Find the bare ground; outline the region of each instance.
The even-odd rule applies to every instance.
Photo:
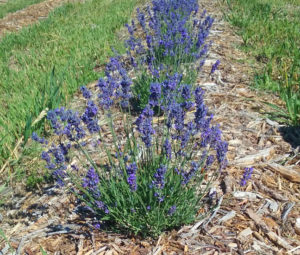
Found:
[[[73,211],[77,206],[75,199],[54,187],[43,188],[37,193],[30,192],[18,197],[16,191],[5,212],[1,212],[3,217],[2,226],[13,247],[18,249],[19,254],[40,254],[40,245],[50,254],[217,254],[300,254],[300,229],[296,222],[300,218],[299,200],[300,196],[299,189],[300,178],[299,155],[295,149],[299,137],[296,130],[288,129],[265,117],[262,113],[270,110],[263,102],[272,102],[282,107],[282,103],[276,96],[266,93],[259,93],[249,88],[249,83],[253,75],[252,70],[247,61],[247,56],[238,50],[241,40],[223,19],[218,1],[204,0],[200,3],[215,19],[211,37],[214,43],[203,73],[199,77],[198,84],[206,90],[205,98],[211,112],[215,115],[215,119],[221,126],[225,138],[229,143],[228,166],[219,182],[214,184],[217,194],[216,199],[220,206],[203,221],[194,224],[161,236],[158,240],[142,240],[94,230],[85,223],[93,220],[87,216],[83,219]],[[254,166],[253,178],[245,187],[240,187],[240,182],[245,166]],[[218,59],[222,60],[220,67],[212,79],[208,75],[211,65]],[[81,96],[76,95],[73,103],[81,100]],[[9,247],[3,243],[0,250]]]

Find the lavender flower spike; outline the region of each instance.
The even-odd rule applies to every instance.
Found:
[[[81,86],[80,89],[82,93],[84,98],[89,99],[91,98],[92,94],[90,90],[85,87],[87,86]]]
[[[215,63],[214,65],[213,63],[210,74],[212,74],[217,70],[220,63],[220,60],[217,60]]]
[[[173,207],[172,205],[168,211],[168,215],[170,216],[174,214],[177,208],[176,205],[173,205]]]
[[[253,169],[255,168],[251,167],[247,167],[244,169],[244,173],[241,181],[241,186],[245,186],[246,185],[248,180],[250,180],[253,172]]]
[[[137,119],[135,122],[135,123],[140,134],[142,140],[145,144],[147,148],[151,147],[152,143],[152,136],[155,132],[155,131],[152,126],[152,118],[154,113],[150,106],[148,106],[150,105],[146,106],[142,113]]]
[[[92,190],[96,188],[99,182],[99,177],[94,168],[92,166],[88,171],[85,177],[82,181],[82,187],[84,188],[88,188],[92,189]]]
[[[167,169],[167,167],[163,165],[161,165],[156,171],[156,173],[154,175],[154,181],[153,179],[152,184],[156,186],[157,188],[162,189],[164,188],[165,182],[165,176]]]
[[[137,166],[135,162],[126,167],[126,171],[128,175],[127,181],[130,187],[131,191],[136,191],[137,189],[136,176]]]

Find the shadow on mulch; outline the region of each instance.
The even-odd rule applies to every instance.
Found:
[[[285,141],[290,144],[293,148],[298,148],[296,147],[300,146],[300,126],[289,126],[291,127],[284,126],[286,127],[281,127],[280,126],[279,131]]]

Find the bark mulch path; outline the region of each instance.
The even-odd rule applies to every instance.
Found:
[[[47,18],[49,13],[55,8],[60,6],[64,3],[71,1],[69,0],[46,0],[40,3],[31,5],[23,9],[13,13],[8,14],[0,20],[0,39],[7,33],[17,31],[24,27],[31,25],[43,19]]]
[[[53,187],[48,187],[34,194],[28,193],[19,197],[15,194],[5,212],[1,212],[3,217],[1,226],[18,254],[40,254],[40,245],[50,254],[101,254],[105,255],[126,254],[226,254],[300,254],[300,211],[299,207],[300,189],[300,159],[298,151],[288,142],[290,137],[294,137],[294,146],[300,145],[295,142],[300,137],[292,132],[283,134],[284,127],[274,121],[268,119],[261,113],[270,111],[263,102],[270,102],[282,105],[281,101],[273,95],[254,91],[249,88],[249,82],[252,77],[251,68],[246,62],[247,56],[237,49],[241,40],[224,20],[217,0],[202,0],[200,6],[216,19],[210,36],[214,43],[203,73],[199,77],[198,84],[206,90],[205,98],[210,110],[215,116],[215,120],[220,124],[224,137],[229,143],[228,166],[219,182],[214,185],[218,207],[206,219],[191,226],[185,226],[179,230],[164,234],[157,240],[140,240],[116,234],[93,230],[89,224],[93,220],[86,215],[82,217],[74,211],[79,209],[74,198]],[[243,168],[254,166],[253,177],[244,188],[240,186]],[[221,60],[220,68],[212,78],[208,76],[211,66],[217,59]],[[0,247],[0,254],[9,254],[9,246],[4,243]],[[78,94],[74,100],[81,100]]]

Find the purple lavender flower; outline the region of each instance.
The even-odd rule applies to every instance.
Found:
[[[125,26],[126,26],[128,31],[131,36],[133,36],[134,32],[134,27],[129,25],[130,24],[125,24]]]
[[[172,157],[172,150],[171,145],[168,139],[165,140],[167,141],[165,141],[163,146],[167,159],[169,159],[169,161]]]
[[[131,164],[126,167],[126,171],[128,176],[127,181],[130,187],[131,191],[136,191],[137,189],[136,176],[137,166],[135,162]]]
[[[214,65],[213,63],[210,74],[213,74],[217,69],[220,63],[220,60],[217,60],[215,63]]]
[[[121,99],[121,107],[127,108],[129,104],[129,100],[132,96],[130,87],[132,83],[131,79],[128,77],[127,72],[120,61],[120,56],[115,57],[110,59],[110,62],[106,65],[105,74],[105,79],[103,78],[99,79],[97,85],[101,91],[98,95],[100,105],[104,107],[105,109],[109,109],[113,104],[117,100]]]
[[[137,18],[142,28],[147,47],[146,51],[143,47],[140,38],[134,34],[135,25],[127,26],[130,37],[126,43],[128,57],[132,60],[132,64],[135,68],[145,63],[143,53],[148,52],[148,61],[146,61],[149,70],[154,77],[158,77],[157,73],[158,67],[165,59],[175,58],[176,64],[205,58],[209,47],[205,42],[213,22],[212,18],[203,14],[199,20],[195,19],[199,8],[197,1],[193,0],[178,0],[174,1],[162,0],[154,0],[152,3],[152,8],[148,6],[147,9],[148,22],[146,22],[145,15],[141,10],[137,9]],[[193,29],[189,29],[191,16],[193,14]],[[132,59],[134,54],[135,60]]]
[[[193,122],[189,122],[186,127],[182,135],[179,136],[179,139],[181,143],[181,149],[184,149],[188,143],[191,137],[194,133],[195,129],[195,126]]]
[[[199,130],[205,130],[205,127],[207,127],[206,123],[207,107],[205,106],[203,98],[204,92],[201,88],[197,87],[195,91],[195,98],[196,108],[195,117],[194,122],[195,120],[196,128]]]
[[[184,122],[185,112],[182,108],[180,104],[181,103],[173,102],[169,107],[170,112],[169,112],[167,121],[167,125],[170,127],[173,120],[174,120],[175,128],[177,131],[181,131],[184,127]]]
[[[38,133],[33,132],[32,135],[32,139],[37,142],[41,144],[48,144],[48,141],[44,138],[43,137],[41,138],[36,134]]]
[[[152,185],[154,185],[159,189],[163,189],[165,185],[165,176],[167,169],[167,167],[163,165],[159,165],[161,166],[157,169],[155,174],[154,175],[154,180],[152,181]]]
[[[154,194],[155,198],[156,196],[160,204],[161,203],[164,201],[165,197],[166,196],[161,196],[159,193],[155,192]]]
[[[161,97],[161,84],[159,83],[151,83],[150,85],[150,89],[149,104],[153,107],[158,105],[159,103],[159,101]]]
[[[246,185],[248,180],[250,180],[254,169],[253,167],[247,167],[244,169],[244,173],[243,176],[241,180],[241,186],[245,186]]]
[[[62,165],[66,161],[65,152],[61,150],[62,149],[58,146],[59,147],[54,147],[49,150],[48,152],[49,152],[53,155],[56,165],[58,166]]]
[[[101,211],[102,210],[107,214],[111,213],[110,212],[107,206],[107,205],[104,204],[104,202],[96,200],[95,202],[97,209],[98,207]]]
[[[227,163],[226,156],[226,154],[228,150],[228,143],[225,141],[219,141],[219,142],[216,149],[217,157],[217,159],[220,165],[220,170],[226,167]]]
[[[130,87],[132,83],[131,79],[126,75],[123,75],[121,83],[121,90],[122,90],[121,94],[122,102],[121,100],[121,105],[123,108],[127,108],[129,104],[129,100],[132,96],[131,93],[131,89]]]
[[[92,166],[88,171],[85,177],[82,181],[82,187],[84,188],[88,188],[92,190],[94,190],[97,186],[99,182],[99,177],[94,168]]]
[[[215,156],[213,155],[209,155],[206,160],[206,162],[204,168],[206,170],[212,165],[215,160]]]
[[[65,171],[66,167],[64,166],[62,166],[58,168],[54,171],[53,172],[52,174],[55,179],[56,179],[57,183],[59,186],[63,186],[65,185],[64,180],[65,176],[66,178],[66,173]]]
[[[85,87],[87,86],[81,86],[80,89],[82,93],[84,98],[89,99],[91,98],[92,94],[90,90]]]
[[[177,208],[176,205],[173,205],[173,207],[172,205],[168,211],[168,215],[171,216],[174,214]]]
[[[60,135],[66,135],[69,140],[72,141],[78,140],[84,137],[85,136],[85,132],[82,126],[81,125],[81,120],[78,113],[71,110],[66,110],[62,107],[54,110],[50,110],[47,114],[47,118],[50,122],[52,127],[54,130],[55,134]]]
[[[47,165],[50,165],[51,161],[51,158],[48,152],[44,151],[43,151],[41,155],[41,158],[46,161]]]
[[[100,92],[98,95],[99,100],[99,104],[107,109],[109,109],[113,104],[113,94],[116,87],[117,86],[114,79],[110,77],[109,78],[106,82],[104,79],[100,78],[98,81],[97,87],[98,86],[100,90]]]
[[[94,228],[97,230],[99,230],[101,228],[101,224],[98,222],[94,222],[96,223],[93,223]]]
[[[185,100],[189,100],[191,97],[191,86],[186,84],[182,85],[182,98]]]
[[[139,8],[137,8],[137,14],[138,20],[144,31],[146,30],[145,16],[143,12],[142,11],[141,13]]]
[[[82,121],[86,124],[87,128],[88,129],[90,133],[96,133],[100,131],[100,127],[98,124],[98,120],[96,116],[98,111],[98,107],[95,105],[93,101],[89,100],[87,104],[87,105],[86,109],[84,113],[81,117]]]
[[[137,126],[137,128],[141,136],[142,141],[144,142],[147,148],[151,147],[152,143],[152,136],[155,132],[155,131],[152,126],[152,118],[154,113],[150,106],[148,105],[147,105],[140,116],[137,119],[135,123]]]
[[[192,163],[191,161],[191,170],[190,168],[189,172],[181,172],[181,174],[183,178],[182,182],[180,182],[184,185],[187,185],[190,180],[195,174],[198,169],[199,169],[199,165],[198,163],[193,161]]]

